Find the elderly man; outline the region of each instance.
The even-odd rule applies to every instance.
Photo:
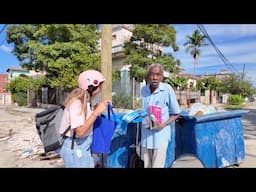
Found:
[[[164,168],[165,163],[168,144],[171,138],[171,125],[179,116],[181,110],[177,101],[175,93],[171,86],[167,83],[163,83],[163,67],[159,64],[152,64],[148,67],[147,74],[147,84],[141,89],[142,101],[142,106],[144,110],[148,111],[149,115],[151,119],[147,118],[146,117],[142,123],[141,135],[142,157],[144,164],[144,168]],[[152,114],[154,114],[154,109],[158,109],[159,114],[155,114],[152,118]],[[153,128],[152,125],[152,120],[153,118]]]

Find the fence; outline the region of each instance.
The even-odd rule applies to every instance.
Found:
[[[11,94],[9,93],[0,93],[0,104],[7,105],[12,104],[11,98]]]
[[[180,90],[175,90],[176,96],[178,101],[180,105],[190,105],[190,103],[195,103],[200,101],[200,91],[192,91],[186,90],[178,91]]]

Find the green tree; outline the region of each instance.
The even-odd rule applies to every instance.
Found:
[[[8,90],[11,92],[12,96],[12,101],[17,103],[20,106],[25,106],[27,103],[27,91],[31,85],[29,78],[25,77],[18,77],[10,81],[10,83],[8,85]]]
[[[38,30],[39,26],[40,25],[25,24],[21,24],[19,25],[8,25],[6,32],[6,36],[7,40],[8,43],[12,43],[14,44],[14,48],[12,52],[17,58],[19,60],[21,67],[31,69],[33,68],[35,58],[35,54],[33,52],[29,47],[28,42],[32,40],[36,40],[35,36],[34,38],[34,33]]]
[[[98,46],[98,41],[100,36],[96,31],[96,25],[66,24],[50,24],[48,25],[42,24],[36,25],[10,25],[7,31],[7,39],[8,43],[14,43],[14,49],[13,54],[16,55],[20,62],[21,66],[29,69],[33,69],[37,71],[42,71],[46,72],[46,76],[48,79],[48,84],[52,87],[61,87],[65,89],[71,89],[77,86],[77,78],[78,74],[87,69],[100,69],[100,56]]]
[[[220,90],[223,93],[229,93],[233,95],[240,95],[243,97],[249,97],[253,95],[256,91],[254,87],[253,86],[252,82],[251,82],[247,79],[245,75],[244,74],[244,78],[239,74],[233,74],[223,79],[223,85]]]
[[[171,86],[176,88],[176,90],[178,86],[180,89],[180,90],[186,88],[187,84],[188,78],[180,76],[176,76],[178,77],[171,77],[167,79],[166,80],[167,83],[171,85]]]
[[[120,70],[113,70],[112,75],[112,79],[113,81],[118,80],[122,79],[121,78],[121,74]]]
[[[179,96],[178,100],[181,105],[182,91],[183,89],[187,87],[188,78],[181,76],[177,76],[175,77],[171,77],[166,79],[166,83],[167,83],[177,90],[178,90]]]
[[[200,48],[204,46],[205,46],[209,45],[205,43],[204,42],[207,37],[205,35],[201,35],[199,30],[198,29],[194,31],[191,36],[188,35],[186,36],[187,40],[184,44],[184,45],[186,48],[185,50],[187,54],[190,50],[190,54],[193,56],[194,60],[194,75],[195,73],[195,68],[198,63],[198,60],[201,53],[201,49]]]
[[[210,96],[209,100],[211,104],[212,102],[212,91],[215,90],[217,91],[219,87],[223,86],[222,85],[222,82],[215,77],[210,77],[202,79],[197,82],[197,88],[200,89],[208,90],[210,91],[209,98]]]
[[[44,84],[46,79],[43,77],[38,78],[34,78],[27,76],[20,76],[10,81],[10,82],[7,89],[11,92],[12,96],[12,100],[22,106],[27,104],[27,91],[30,90],[34,91],[34,92],[38,91],[41,85]]]
[[[178,60],[175,61],[172,55],[165,55],[161,52],[163,47],[171,46],[174,51],[178,51],[178,47],[176,44],[176,33],[175,29],[171,25],[163,24],[136,24],[133,31],[133,35],[130,40],[124,44],[125,53],[127,56],[126,64],[131,65],[130,69],[130,73],[131,77],[135,77],[136,80],[141,81],[145,79],[147,66],[153,63],[158,63],[162,64],[165,70],[171,72],[178,72],[180,63]]]

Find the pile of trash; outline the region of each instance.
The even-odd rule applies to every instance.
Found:
[[[191,116],[200,116],[208,114],[216,113],[217,112],[217,108],[212,105],[206,105],[199,103],[194,103],[188,111],[188,115]]]

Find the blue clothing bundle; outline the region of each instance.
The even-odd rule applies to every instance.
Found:
[[[131,122],[136,120],[141,121],[142,119],[143,118],[147,116],[147,111],[143,110],[136,110],[125,114],[122,118],[122,120],[128,123],[132,123]]]

